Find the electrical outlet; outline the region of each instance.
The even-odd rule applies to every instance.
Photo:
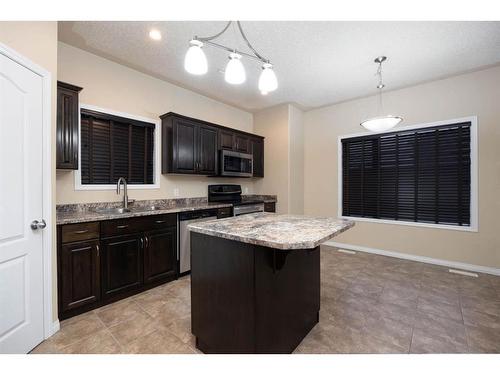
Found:
[[[174,196],[175,197],[179,197],[180,193],[179,195],[179,190],[178,188],[174,188],[173,192]]]

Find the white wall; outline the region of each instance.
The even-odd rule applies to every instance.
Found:
[[[429,228],[362,222],[358,222],[355,227],[336,238],[338,242],[472,264],[500,268],[500,237],[498,233],[498,214],[500,210],[500,153],[499,149],[500,133],[500,66],[391,92],[384,93],[384,106],[388,113],[401,115],[404,119],[402,126],[451,119],[473,115],[478,116],[479,201],[479,229],[478,233]],[[325,107],[307,112],[304,116],[304,158],[305,168],[304,178],[305,214],[337,216],[337,140],[338,136],[361,132],[359,122],[376,109],[376,96]]]
[[[58,79],[84,88],[79,95],[82,103],[139,116],[156,119],[161,115],[169,111],[201,119],[244,131],[253,132],[253,114],[230,106],[134,70],[63,43],[58,43]],[[134,199],[149,199],[174,198],[173,189],[177,188],[181,197],[207,196],[207,185],[211,183],[239,183],[252,194],[255,179],[226,179],[197,176],[162,175],[160,179],[160,188],[152,190],[129,190],[129,198]],[[74,191],[74,171],[57,171],[57,203],[97,202],[102,201],[116,201],[120,199],[113,190],[103,191]]]

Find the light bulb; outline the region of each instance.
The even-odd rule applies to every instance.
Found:
[[[149,33],[150,38],[156,41],[158,41],[162,39],[162,35],[160,31],[156,29],[151,29]]]
[[[184,62],[184,67],[186,71],[192,74],[197,75],[202,75],[208,72],[208,65],[206,57],[202,49],[203,43],[195,39],[190,41],[190,46],[186,54]]]
[[[230,59],[226,67],[225,72],[225,82],[232,84],[240,84],[246,81],[246,75],[245,70],[241,61],[241,55],[236,53],[230,53],[229,58]]]
[[[375,132],[380,132],[388,130],[394,127],[400,123],[403,119],[397,116],[387,115],[389,116],[383,116],[370,119],[363,121],[360,125],[370,131]]]
[[[262,96],[263,95],[265,95],[263,96],[268,95],[268,91],[260,91]]]
[[[278,85],[277,79],[273,69],[273,65],[269,63],[264,63],[262,66],[262,71],[260,75],[259,80],[258,87],[261,92],[269,92],[273,91],[277,89]]]

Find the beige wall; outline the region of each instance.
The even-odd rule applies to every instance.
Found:
[[[56,117],[55,113],[56,103],[57,58],[57,22],[2,22],[0,24],[0,42],[8,46],[38,65],[47,70],[51,73],[52,83],[51,97],[52,111],[52,144],[55,144],[55,135]],[[53,184],[52,195],[52,199],[54,207],[52,212],[47,214],[52,215],[53,229],[53,245],[52,268],[56,271],[56,247],[55,224],[55,194],[56,190],[55,177],[55,172],[51,177]],[[56,273],[54,270],[53,275],[53,319],[57,321],[57,298]],[[52,151],[52,170],[55,170],[55,149],[53,146]]]
[[[253,133],[253,118],[252,114],[216,101],[166,82],[152,77],[63,43],[58,44],[58,79],[82,87],[80,99],[82,103],[139,116],[156,119],[162,114],[171,111]],[[162,175],[160,179],[160,188],[151,190],[129,190],[129,198],[134,199],[147,199],[174,198],[174,188],[179,189],[179,197],[207,196],[207,185],[211,183],[240,183],[246,192],[253,193],[254,179],[232,179],[210,178],[202,176],[182,176]],[[74,191],[74,172],[57,171],[57,203],[95,202],[104,201],[120,201],[114,190],[100,191]]]
[[[294,214],[303,214],[304,210],[304,137],[303,116],[303,112],[292,105],[289,105],[289,140],[290,138],[289,157],[290,162],[289,165],[290,176],[289,187],[289,213]]]
[[[500,268],[500,237],[498,233],[498,213],[500,209],[500,153],[499,149],[500,133],[500,111],[498,106],[500,95],[500,66],[489,69],[386,93],[384,97],[384,104],[387,112],[404,116],[404,122],[402,126],[477,115],[478,119],[479,197],[479,232],[475,233],[438,229],[360,222],[355,227],[336,238],[338,242],[478,265]],[[305,214],[337,216],[337,136],[361,131],[359,122],[376,109],[376,97],[370,97],[306,112],[304,117],[305,125]]]
[[[303,213],[303,113],[297,108],[290,104],[283,104],[254,113],[254,130],[265,137],[265,178],[255,183],[255,192],[265,194],[276,194],[278,198],[277,213],[290,213],[299,214]]]
[[[254,114],[254,131],[259,134],[265,137],[264,150],[264,178],[255,182],[255,192],[265,194],[273,194],[278,196],[277,209],[277,213],[288,213],[289,207],[288,199],[289,195],[288,186],[289,150],[288,127],[288,105],[284,104],[261,111]]]

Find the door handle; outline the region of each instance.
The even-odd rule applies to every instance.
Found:
[[[39,220],[41,221],[35,220],[33,220],[30,225],[30,226],[32,230],[44,229],[46,227],[46,223],[44,219]]]

